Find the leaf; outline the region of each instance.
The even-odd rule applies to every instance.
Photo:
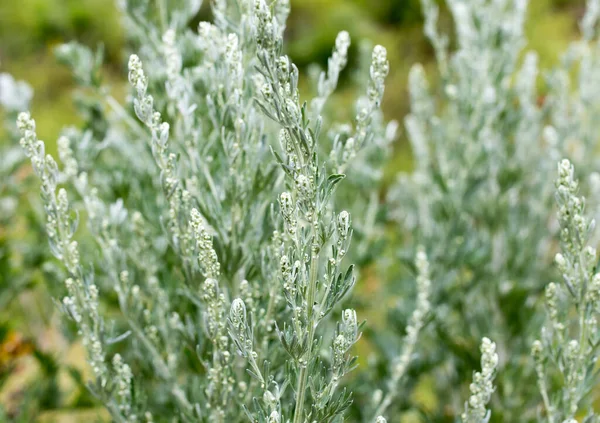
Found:
[[[109,345],[115,344],[120,342],[126,339],[131,335],[131,331],[129,330],[119,335],[118,336],[106,339],[106,343]]]
[[[275,122],[280,123],[279,119],[277,119],[262,101],[257,98],[254,99],[255,102],[263,112],[264,114]]]
[[[330,197],[333,193],[338,183],[345,178],[345,174],[332,174],[327,178],[325,191],[323,197],[321,201],[324,203],[328,202],[328,201]]]
[[[274,147],[270,147],[272,153],[275,157],[277,162],[285,172],[286,174],[292,178],[294,177],[292,170],[283,160],[281,156],[272,148]]]

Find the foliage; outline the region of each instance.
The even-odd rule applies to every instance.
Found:
[[[305,93],[298,68],[284,52],[284,33],[290,8],[288,1],[212,0],[212,21],[189,27],[199,15],[202,1],[127,0],[120,4],[127,39],[133,49],[128,62],[128,95],[123,103],[106,82],[103,48],[92,50],[73,41],[55,50],[81,88],[76,101],[82,125],[64,128],[57,142],[58,162],[48,151],[29,112],[21,112],[7,134],[18,132],[21,146],[40,182],[46,232],[64,284],[57,306],[85,346],[92,375],[87,388],[116,422],[190,421],[321,422],[402,420],[406,410],[418,412],[426,421],[572,421],[587,413],[584,422],[596,421],[593,410],[596,356],[596,252],[586,244],[597,242],[588,216],[600,213],[600,180],[594,169],[600,83],[597,73],[599,1],[590,0],[581,24],[582,36],[540,81],[536,53],[524,51],[527,0],[446,0],[456,31],[452,37],[438,25],[439,7],[433,0],[421,0],[425,31],[435,54],[439,83],[430,85],[423,66],[415,64],[409,76],[410,110],[404,125],[413,150],[415,169],[401,176],[384,199],[383,173],[396,133],[396,122],[386,123],[380,110],[390,65],[385,47],[359,48],[357,98],[350,112],[336,114],[331,99],[352,53],[349,32],[339,32],[325,70],[310,73],[315,96]],[[386,301],[400,291],[404,297],[380,325],[366,326],[359,320],[360,307],[375,310],[379,305],[361,292],[354,300],[359,313],[347,303],[356,281],[376,271]],[[29,90],[6,74],[1,98],[9,119],[27,107]],[[586,211],[569,161],[560,161],[557,187],[558,221],[553,208],[555,162],[567,156],[590,181],[582,190],[595,195]],[[410,394],[431,377],[436,403],[426,409]],[[371,357],[359,371],[354,349],[364,331]],[[544,284],[562,273],[565,289],[553,283],[546,288],[547,323],[539,306]],[[402,261],[415,277],[399,274],[396,261]],[[541,394],[530,394],[537,381]],[[564,252],[555,256],[558,243]]]
[[[449,36],[440,32],[437,26],[439,10],[433,1],[423,0],[425,31],[435,52],[440,80],[440,94],[433,94],[422,67],[415,64],[410,74],[411,112],[405,119],[405,127],[413,149],[416,170],[410,175],[401,175],[389,198],[393,205],[392,217],[413,236],[400,254],[405,256],[422,244],[431,258],[433,284],[431,321],[433,334],[419,359],[421,372],[435,373],[437,397],[456,406],[462,401],[462,392],[452,388],[464,380],[464,370],[472,368],[477,358],[473,353],[481,337],[488,336],[496,341],[500,354],[494,412],[499,421],[535,420],[538,399],[526,393],[535,380],[534,366],[527,357],[540,323],[537,298],[544,283],[555,276],[551,263],[554,254],[557,228],[552,218],[553,190],[549,183],[553,178],[553,165],[560,157],[569,156],[588,174],[598,163],[593,153],[598,139],[589,126],[596,112],[596,102],[586,98],[597,90],[592,62],[596,61],[598,2],[592,1],[582,22],[582,39],[571,47],[560,65],[546,74],[546,97],[541,103],[538,88],[538,61],[535,52],[521,53],[525,41],[523,28],[526,8],[524,1],[446,1],[455,22],[456,48],[449,51]],[[571,83],[571,74],[576,67],[579,74],[574,91]],[[443,409],[432,411],[441,418]]]
[[[139,43],[146,70],[137,54],[129,59],[129,81],[133,90],[133,109],[142,125],[104,89],[98,71],[102,56],[74,43],[58,48],[59,58],[72,68],[76,79],[88,92],[79,104],[85,120],[84,129],[67,128],[57,142],[62,169],[37,138],[35,122],[26,112],[18,116],[21,143],[41,183],[51,249],[67,270],[66,289],[60,308],[73,322],[86,347],[94,378],[89,388],[107,408],[115,421],[162,420],[174,414],[184,421],[237,421],[247,414],[257,421],[340,420],[351,400],[350,392],[340,386],[343,376],[356,366],[350,349],[360,336],[360,324],[353,309],[339,310],[339,304],[354,284],[353,268],[343,264],[352,236],[350,212],[334,210],[335,190],[349,164],[369,158],[359,154],[379,146],[373,139],[384,133],[378,111],[388,70],[385,48],[374,48],[365,96],[358,100],[356,121],[343,125],[324,122],[319,114],[346,63],[349,35],[341,32],[328,67],[319,79],[318,95],[309,107],[299,101],[297,68],[281,53],[283,28],[290,8],[284,1],[271,10],[263,2],[212,3],[215,24],[202,22],[196,35],[186,25],[201,4],[185,2],[155,9],[140,1],[123,5],[132,41]],[[76,241],[80,210],[86,213],[87,226],[96,246]],[[322,160],[321,130],[328,130],[333,145]],[[112,308],[118,303],[119,315],[109,320],[105,307]],[[101,253],[90,268],[90,252],[98,247]]]
[[[578,196],[578,183],[574,176],[574,168],[566,158],[558,165],[558,173],[556,198],[558,205],[558,218],[560,225],[560,237],[563,254],[556,253],[555,262],[563,278],[564,287],[551,282],[546,287],[545,293],[548,318],[548,323],[542,330],[542,341],[536,340],[532,346],[532,353],[538,378],[538,382],[544,403],[544,411],[547,422],[572,421],[585,410],[584,422],[597,422],[598,416],[591,407],[586,408],[584,397],[589,396],[594,387],[594,370],[599,342],[597,332],[598,290],[600,286],[600,275],[596,273],[597,255],[595,248],[585,245],[594,226],[594,222],[584,217],[585,200]],[[558,371],[563,382],[558,388],[552,386],[553,373]],[[575,308],[577,319],[572,317],[572,308]]]

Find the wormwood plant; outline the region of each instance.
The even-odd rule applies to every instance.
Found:
[[[18,197],[22,194],[23,184],[19,184],[14,176],[15,171],[24,161],[24,157],[19,148],[12,143],[18,139],[18,132],[14,123],[18,113],[28,108],[32,97],[32,88],[23,81],[16,81],[9,73],[0,73],[0,107],[3,112],[5,121],[3,125],[6,129],[6,138],[11,141],[6,145],[0,145],[0,155],[3,159],[0,163],[0,226],[6,227],[17,218],[18,212]],[[14,250],[8,240],[8,231],[1,230],[0,235],[0,273],[0,285],[3,291],[0,297],[0,308],[4,309],[9,302],[22,291],[28,283],[29,274],[15,282],[14,266],[10,265],[13,257]],[[25,273],[29,273],[29,269],[22,269]]]
[[[545,293],[547,313],[546,325],[542,329],[542,338],[533,342],[532,352],[544,407],[540,420],[551,422],[577,422],[576,417],[583,417],[583,422],[598,422],[598,416],[590,404],[596,397],[593,391],[597,380],[598,338],[597,318],[599,302],[600,276],[597,272],[597,256],[596,249],[587,244],[595,225],[594,221],[585,217],[585,199],[578,195],[578,183],[574,176],[574,168],[566,158],[559,163],[556,196],[562,253],[556,253],[555,261],[563,280],[562,284],[550,283],[546,286]]]
[[[321,112],[347,60],[349,37],[344,31],[339,36],[327,69],[319,79],[317,97],[308,104],[299,100],[297,67],[282,52],[282,36],[289,6],[284,0],[266,5],[265,1],[212,2],[214,24],[201,22],[196,34],[185,26],[201,4],[192,2],[160,2],[157,9],[143,1],[122,2],[131,39],[143,41],[139,55],[129,57],[129,81],[132,89],[129,105],[121,106],[101,82],[101,55],[74,43],[60,47],[56,54],[73,69],[76,80],[87,89],[79,101],[86,123],[83,130],[68,127],[58,141],[60,167],[36,135],[35,121],[25,112],[17,120],[22,145],[40,179],[51,250],[64,265],[66,294],[60,306],[84,342],[94,377],[89,388],[106,407],[114,421],[243,421],[270,422],[341,421],[351,401],[351,393],[342,385],[344,376],[357,365],[350,349],[359,338],[361,325],[354,310],[339,307],[355,282],[354,267],[343,264],[353,233],[350,213],[334,205],[336,188],[353,159],[359,160],[362,149],[384,134],[379,111],[388,65],[384,47],[374,47],[365,94],[358,102],[356,118],[336,134],[336,125],[326,124],[333,147],[323,155]],[[78,229],[80,212],[86,218],[89,238]]]
[[[525,392],[535,381],[534,365],[528,360],[528,353],[539,324],[536,300],[545,282],[554,278],[551,260],[554,255],[557,226],[553,217],[553,164],[563,155],[572,158],[586,175],[595,168],[596,160],[592,153],[597,143],[597,128],[594,123],[597,103],[588,96],[597,90],[597,27],[599,3],[591,0],[581,23],[582,39],[571,46],[557,67],[545,75],[546,100],[540,101],[537,57],[534,52],[522,53],[525,42],[523,31],[527,0],[478,1],[446,0],[454,22],[456,47],[449,51],[449,36],[439,32],[437,25],[439,10],[434,1],[422,0],[426,35],[434,48],[439,74],[439,93],[429,86],[422,66],[414,65],[409,77],[411,112],[405,119],[406,132],[413,148],[416,169],[409,175],[401,175],[389,198],[394,207],[392,215],[411,235],[408,245],[400,254],[410,256],[416,245],[423,245],[431,258],[433,278],[431,328],[415,369],[422,373],[433,374],[440,406],[431,411],[441,420],[448,401],[457,409],[462,401],[460,390],[454,389],[478,358],[474,353],[481,337],[488,336],[497,343],[500,357],[494,417],[501,421],[530,421],[536,419],[538,399]],[[407,381],[411,387],[419,377]]]
[[[20,422],[33,421],[41,412],[61,406],[65,386],[82,388],[81,373],[73,368],[68,371],[61,361],[54,355],[56,350],[45,341],[48,333],[55,333],[54,309],[50,295],[59,295],[62,290],[57,283],[61,277],[60,267],[52,262],[46,239],[44,211],[39,203],[38,182],[27,176],[31,174],[29,161],[18,144],[20,136],[16,123],[18,114],[29,108],[33,95],[33,90],[27,83],[18,80],[8,73],[0,73],[0,114],[4,124],[0,131],[0,393],[0,421]],[[76,398],[79,404],[84,404],[89,397],[85,392]],[[23,378],[23,374],[33,369],[36,378]],[[31,304],[36,304],[36,310],[30,310]]]
[[[535,53],[530,53],[520,62],[519,57],[524,44],[523,27],[527,1],[446,1],[455,25],[456,51],[449,52],[449,38],[437,29],[438,9],[435,2],[424,0],[425,32],[433,47],[438,66],[440,91],[439,96],[432,93],[422,66],[414,65],[409,76],[411,112],[405,119],[406,130],[413,149],[415,168],[411,175],[401,175],[389,197],[395,207],[392,216],[414,236],[413,244],[424,245],[432,260],[432,279],[436,281],[431,297],[433,304],[431,342],[439,345],[435,348],[424,348],[419,368],[434,372],[439,397],[458,408],[462,400],[460,391],[449,388],[460,382],[477,361],[476,346],[482,337],[489,336],[497,342],[499,350],[526,357],[529,349],[526,333],[535,316],[531,301],[541,284],[549,278],[546,258],[552,244],[547,224],[552,204],[552,191],[549,185],[555,146],[545,146],[542,136],[545,112],[538,107],[536,86],[537,70]],[[513,402],[518,390],[530,383],[533,376],[527,368],[505,369],[502,360],[497,397],[502,404],[498,411],[505,421],[515,421],[523,416],[523,401]],[[511,366],[520,360],[510,360]]]
[[[358,365],[352,351],[364,328],[355,311],[342,304],[355,284],[354,261],[363,264],[378,258],[382,244],[380,192],[381,169],[395,135],[396,123],[386,124],[379,109],[389,68],[385,48],[375,45],[362,66],[363,79],[350,123],[327,118],[327,104],[347,63],[351,40],[348,32],[339,33],[326,69],[315,78],[315,97],[299,96],[299,70],[283,52],[283,34],[290,9],[287,1],[213,0],[213,23],[200,22],[197,31],[187,28],[201,6],[200,1],[130,1],[119,2],[133,51],[128,62],[129,92],[123,105],[102,78],[102,53],[71,42],[57,48],[57,58],[70,67],[81,89],[76,100],[84,124],[64,129],[57,143],[59,162],[47,154],[30,113],[20,113],[16,122],[21,145],[40,181],[50,249],[63,267],[66,294],[58,305],[86,348],[93,378],[88,387],[116,422],[188,421],[289,423],[359,421],[380,423],[401,421],[408,407],[428,421],[547,421],[551,423],[598,420],[592,407],[597,345],[597,278],[595,242],[570,161],[560,162],[557,188],[558,220],[554,213],[554,162],[568,156],[590,179],[590,192],[600,191],[593,152],[597,140],[598,48],[596,28],[600,14],[600,2],[591,0],[581,24],[583,38],[571,45],[558,66],[545,74],[545,100],[540,101],[536,53],[523,54],[526,0],[446,0],[456,28],[456,48],[437,28],[438,8],[433,0],[422,0],[426,33],[433,46],[439,70],[439,92],[428,84],[423,68],[417,64],[410,73],[411,112],[404,120],[416,167],[391,189],[388,208],[407,244],[386,246],[414,269],[414,298],[400,285],[407,300],[406,327],[393,321],[371,333],[369,369],[354,379],[346,377]],[[435,404],[426,409],[410,394],[417,385],[434,393]],[[564,285],[550,284],[546,287],[547,322],[538,306],[546,282],[562,275]],[[399,279],[391,270],[381,280],[385,294]],[[591,200],[588,214],[599,214],[600,207]],[[531,394],[536,383],[542,394]]]

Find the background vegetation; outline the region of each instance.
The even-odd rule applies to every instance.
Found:
[[[101,416],[82,384],[86,370],[81,346],[63,338],[53,304],[48,301],[48,291],[56,272],[48,263],[41,211],[30,208],[38,194],[36,185],[30,192],[21,182],[30,171],[27,167],[19,167],[0,183],[0,403],[6,412],[0,419],[10,419],[11,408],[29,406],[19,414],[21,421],[85,421]],[[53,47],[66,41],[77,40],[90,46],[104,45],[106,61],[104,74],[116,89],[125,84],[125,64],[128,54],[114,2],[106,0],[0,0],[0,72],[8,72],[32,85],[34,92],[32,112],[37,118],[39,137],[47,141],[53,154],[57,135],[63,126],[77,123],[73,94],[74,85],[70,72],[54,58]],[[312,63],[325,64],[336,35],[342,29],[348,30],[353,40],[366,39],[387,46],[391,71],[387,82],[384,109],[387,118],[401,120],[408,110],[407,77],[410,66],[416,62],[431,63],[432,52],[423,35],[419,0],[294,0],[287,33],[289,54],[305,74],[310,72]],[[583,12],[583,0],[531,0],[527,22],[528,48],[539,52],[541,69],[556,62],[558,55],[577,34],[577,22]],[[395,147],[395,159],[390,163],[389,176],[410,166],[407,141],[401,135]],[[334,110],[349,110],[350,90],[343,90],[337,95]],[[358,288],[371,296],[377,289],[377,281],[365,278]],[[0,152],[4,152],[14,140],[9,133],[0,133]],[[1,155],[0,170],[10,167],[10,156]],[[425,389],[415,391],[424,402],[436,400],[427,397]],[[353,43],[349,60],[356,60],[358,43]],[[209,10],[205,6],[196,20],[208,19]],[[9,194],[19,197],[18,204],[8,204]],[[342,84],[352,76],[350,71],[342,74]],[[448,13],[443,12],[442,23],[449,26]],[[39,249],[28,248],[33,243],[40,245]]]

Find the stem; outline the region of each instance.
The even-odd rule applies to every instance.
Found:
[[[163,34],[166,32],[167,28],[167,12],[165,2],[165,0],[157,0],[159,13],[160,23],[161,30]]]
[[[192,404],[188,401],[185,394],[178,385],[174,385],[173,390],[172,388],[171,393],[173,396],[177,401],[184,409],[187,413],[193,413],[193,408]]]
[[[398,391],[398,385],[402,376],[406,373],[407,366],[405,366],[399,371],[394,371],[391,378],[390,383],[390,387],[386,395],[377,408],[375,412],[372,420],[375,421],[377,417],[383,414],[392,402],[393,398],[397,395]],[[415,344],[410,342],[403,354],[404,357],[410,357],[413,352]]]
[[[302,423],[302,417],[303,409],[305,398],[305,393],[307,381],[307,365],[300,369],[299,378],[297,388],[297,401],[295,406],[294,417],[293,423]]]
[[[269,300],[266,313],[263,321],[264,327],[265,335],[268,335],[271,317],[275,304],[275,297],[278,286],[273,283],[269,293]],[[263,342],[261,347],[263,354],[266,355],[268,347],[268,336],[263,336]]]
[[[577,372],[581,372],[585,375],[586,361],[586,351],[588,342],[587,341],[587,332],[588,326],[586,322],[586,311],[587,305],[584,298],[584,295],[581,295],[582,299],[580,303],[580,313],[579,320],[580,330],[579,353],[578,367]],[[576,400],[577,407],[581,399],[581,394],[578,394]],[[579,386],[581,388],[581,381]]]
[[[142,138],[145,138],[147,135],[144,130],[140,127],[139,123],[130,116],[116,99],[111,95],[106,95],[105,99],[108,104],[119,117],[122,118],[135,133]]]
[[[311,256],[309,285],[307,294],[308,316],[309,331],[307,340],[308,344],[308,355],[310,358],[316,325],[313,321],[313,314],[314,300],[316,288],[317,275],[318,259],[317,246],[313,243],[313,251]],[[308,359],[303,368],[301,367],[296,391],[297,393],[297,399],[295,407],[293,423],[302,423],[302,418],[305,399],[305,394],[308,375]]]
[[[112,398],[103,395],[103,401],[109,412],[109,413],[116,423],[126,423],[126,421],[121,412],[119,408],[113,400],[112,402]]]
[[[554,419],[553,418],[553,411],[550,402],[545,381],[544,377],[541,371],[539,369],[537,370],[538,376],[538,384],[542,397],[548,420],[549,423],[553,423]]]

